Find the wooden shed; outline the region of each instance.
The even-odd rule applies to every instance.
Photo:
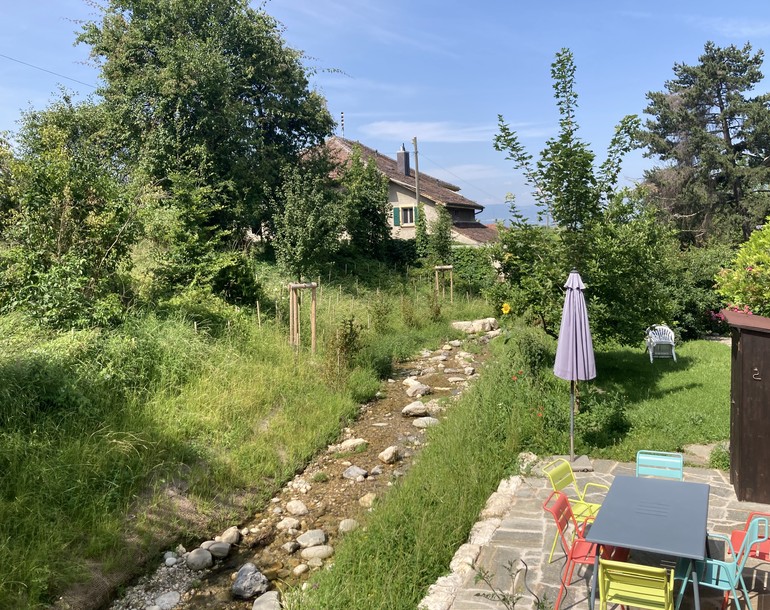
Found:
[[[770,403],[770,318],[733,311],[723,310],[723,314],[732,331],[730,433],[730,480],[734,487],[738,500],[765,503],[770,503]]]

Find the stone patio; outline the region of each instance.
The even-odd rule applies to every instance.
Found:
[[[546,601],[546,608],[552,608],[559,592],[561,572],[565,565],[564,555],[558,546],[552,563],[547,562],[555,530],[552,519],[541,506],[552,490],[548,478],[535,476],[516,476],[502,482],[498,490],[489,500],[466,545],[458,551],[452,563],[452,574],[437,581],[420,607],[426,610],[503,610],[507,607],[501,602],[487,599],[479,595],[492,592],[489,586],[476,578],[477,570],[485,570],[490,574],[495,591],[517,594],[521,596],[516,605],[518,609],[537,608],[537,599]],[[769,505],[738,501],[727,473],[705,468],[685,467],[685,480],[710,484],[709,511],[709,532],[728,534],[734,529],[742,528],[750,511],[770,511]],[[575,464],[576,476],[581,487],[589,480],[610,485],[616,474],[634,475],[634,465],[604,460],[589,461],[584,457]],[[750,559],[744,574],[754,610],[770,610],[769,564]],[[561,604],[562,610],[588,610],[588,596],[592,567],[576,567],[573,579]],[[701,609],[710,610],[721,607],[722,595],[705,587],[700,587]],[[692,591],[690,587],[682,605],[683,610],[693,609]],[[654,562],[655,558],[645,557],[638,553],[631,558],[641,562]],[[515,583],[509,572],[512,561]],[[578,472],[581,467],[589,472]]]

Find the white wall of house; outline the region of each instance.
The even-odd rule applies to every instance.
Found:
[[[390,182],[389,187],[389,201],[394,209],[399,209],[400,226],[394,226],[394,215],[392,211],[389,217],[389,221],[393,237],[403,239],[410,239],[415,237],[415,225],[413,221],[415,217],[416,200],[414,192],[407,189],[400,185]],[[426,220],[428,225],[437,219],[438,213],[433,203],[421,198],[423,205]]]

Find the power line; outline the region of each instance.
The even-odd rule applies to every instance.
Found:
[[[460,181],[471,187],[476,189],[494,200],[499,199],[498,195],[494,195],[472,183],[462,178],[453,172],[445,168],[433,160],[429,158],[422,152],[422,157],[427,160],[431,162],[439,168],[456,178]]]
[[[96,90],[96,86],[58,73],[29,63],[9,56],[4,54],[0,53],[0,57],[7,59],[32,68],[78,83]]]

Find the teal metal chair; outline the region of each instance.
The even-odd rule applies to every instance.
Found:
[[[742,573],[753,546],[768,540],[768,519],[764,517],[755,517],[746,528],[742,543],[737,550],[733,547],[729,537],[719,534],[708,533],[708,539],[723,542],[727,550],[733,556],[731,561],[708,558],[702,561],[695,561],[695,568],[699,586],[724,591],[724,596],[722,606],[723,610],[727,607],[731,594],[737,610],[742,610],[737,593],[738,585],[742,590],[745,602],[748,610],[753,610],[745,582]],[[677,599],[676,608],[678,609],[684,594],[687,585],[691,580],[691,574],[687,568],[691,562],[680,561],[677,567],[676,578],[683,580]]]
[[[678,480],[682,481],[684,477],[683,468],[683,455],[679,453],[643,450],[637,451],[636,462],[636,477],[648,476]]]
[[[588,482],[581,488],[578,484],[570,463],[562,458],[558,458],[543,467],[543,471],[549,479],[554,491],[562,492],[568,497],[572,512],[577,520],[583,520],[596,515],[601,507],[600,503],[586,501],[589,495],[594,493],[593,489],[605,494],[610,488],[603,484]],[[549,563],[551,562],[559,537],[558,531],[554,538],[549,557]],[[566,493],[571,490],[571,494]]]

